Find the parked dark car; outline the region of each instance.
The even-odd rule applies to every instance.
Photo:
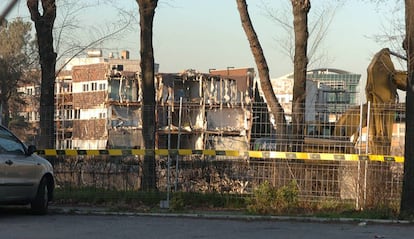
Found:
[[[39,214],[47,214],[49,202],[53,199],[54,183],[53,167],[50,162],[35,153],[36,149],[35,146],[27,146],[10,131],[3,126],[0,126],[0,204],[7,205],[21,205],[30,204],[34,213]]]

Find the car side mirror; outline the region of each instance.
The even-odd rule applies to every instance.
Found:
[[[28,147],[27,154],[30,155],[31,155],[36,152],[37,148],[36,150],[36,146],[32,145],[29,145]]]

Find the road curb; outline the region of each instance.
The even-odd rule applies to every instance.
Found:
[[[267,221],[271,220],[276,221],[293,221],[308,222],[331,223],[339,222],[340,223],[358,223],[359,226],[364,226],[368,224],[393,224],[414,225],[414,221],[404,220],[369,219],[357,218],[325,218],[315,217],[293,216],[282,216],[248,215],[238,215],[222,213],[218,214],[206,212],[194,213],[173,213],[167,212],[163,213],[155,212],[131,212],[115,211],[105,208],[83,207],[60,207],[56,206],[49,209],[52,213],[61,214],[88,215],[93,215],[124,216],[128,216],[165,217],[169,217],[203,219],[218,219],[237,220],[256,221],[260,220]]]

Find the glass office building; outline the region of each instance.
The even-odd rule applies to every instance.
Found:
[[[307,77],[306,102],[307,113],[312,112],[312,115],[316,115],[315,120],[326,122],[335,122],[340,116],[344,112],[350,107],[359,104],[359,90],[358,86],[360,81],[361,75],[342,70],[330,68],[319,68],[319,69],[308,70]],[[293,73],[271,80],[274,91],[281,105],[284,109],[288,121],[290,121],[292,111],[293,89],[294,80]]]
[[[309,71],[308,70],[307,79],[319,82],[331,88],[332,92],[328,93],[328,102],[342,103],[349,105],[354,105],[358,103],[358,93],[359,93],[357,88],[360,80],[361,75],[337,69],[322,68],[320,69],[316,69]]]

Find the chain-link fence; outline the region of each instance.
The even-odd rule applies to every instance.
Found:
[[[251,195],[255,188],[266,181],[276,188],[288,185],[293,181],[297,183],[300,200],[311,202],[325,201],[352,202],[358,208],[398,203],[401,191],[403,164],[395,162],[354,161],[331,161],[309,160],[236,158],[219,156],[215,157],[185,156],[173,157],[156,157],[156,175],[143,175],[143,156],[66,156],[51,160],[54,165],[56,177],[56,185],[63,190],[77,188],[85,188],[106,189],[123,191],[140,190],[142,181],[147,177],[155,177],[157,189],[164,192],[193,192],[229,194],[235,196]]]
[[[251,195],[256,187],[267,181],[277,189],[296,181],[300,200],[307,202],[315,202],[328,200],[350,202],[357,208],[361,208],[399,202],[402,184],[403,164],[395,158],[402,156],[405,136],[405,108],[404,104],[374,105],[367,104],[346,109],[340,109],[330,105],[306,107],[304,121],[299,125],[302,129],[300,137],[292,133],[295,126],[292,112],[286,113],[286,135],[279,134],[278,127],[264,102],[245,105],[225,105],[218,107],[191,102],[160,106],[156,112],[155,132],[156,149],[165,149],[167,153],[155,154],[153,158],[155,166],[155,173],[146,169],[143,153],[135,154],[132,150],[143,150],[141,114],[138,106],[129,106],[135,109],[118,106],[112,109],[112,116],[124,116],[111,120],[105,125],[101,118],[87,120],[75,119],[58,125],[56,140],[73,141],[69,143],[56,143],[61,146],[66,145],[57,156],[47,155],[55,169],[57,187],[63,190],[70,188],[97,188],[127,191],[137,191],[142,189],[143,181],[150,179],[154,182],[157,189],[163,192],[212,192],[237,196]],[[126,153],[112,155],[107,151],[116,148],[126,149]],[[65,149],[83,151],[77,155],[65,154]],[[96,150],[97,154],[87,154],[88,150]],[[383,159],[379,160],[370,156],[378,155]],[[348,160],[351,154],[357,160]],[[178,149],[187,150],[183,153],[178,153]],[[103,148],[99,148],[102,142],[106,142]],[[230,150],[238,153],[227,154]],[[69,128],[58,128],[62,125]]]

